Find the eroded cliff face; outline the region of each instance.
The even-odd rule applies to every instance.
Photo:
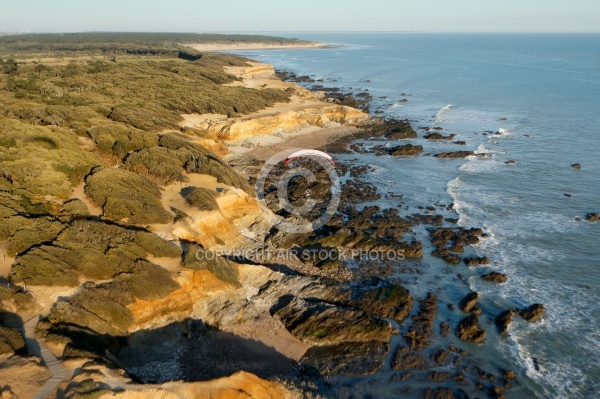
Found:
[[[293,133],[308,127],[316,127],[327,128],[339,126],[343,124],[350,125],[357,125],[367,121],[368,116],[359,110],[345,106],[317,104],[308,104],[306,108],[294,109],[278,113],[231,119],[225,119],[221,117],[207,118],[196,126],[215,134],[219,139],[230,141],[238,141],[260,135],[268,135],[276,133]]]

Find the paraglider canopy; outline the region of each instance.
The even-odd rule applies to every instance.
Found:
[[[293,160],[297,158],[304,157],[317,156],[325,159],[335,166],[335,163],[331,156],[321,151],[315,150],[303,150],[295,152],[286,158],[284,162],[284,166],[286,166]]]

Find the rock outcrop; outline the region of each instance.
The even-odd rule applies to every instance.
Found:
[[[483,342],[486,336],[486,331],[482,328],[476,315],[471,315],[461,320],[457,328],[456,334],[461,340],[477,343]]]

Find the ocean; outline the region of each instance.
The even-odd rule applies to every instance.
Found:
[[[422,156],[412,160],[356,154],[340,156],[344,160],[357,160],[375,167],[370,177],[382,193],[402,193],[401,205],[394,196],[385,196],[376,203],[384,207],[401,207],[406,215],[419,212],[418,206],[433,205],[440,209],[453,202],[455,211],[444,211],[444,216],[458,218],[459,226],[484,228],[490,236],[469,250],[474,255],[489,257],[491,265],[472,268],[447,265],[427,252],[419,264],[424,273],[413,277],[407,288],[418,298],[433,290],[442,302],[457,303],[469,289],[479,292],[487,338],[484,344],[476,345],[454,341],[484,364],[516,370],[520,383],[509,392],[508,398],[583,398],[600,397],[600,256],[600,224],[582,220],[587,213],[600,211],[600,35],[516,34],[307,33],[275,34],[340,45],[334,48],[310,50],[241,51],[237,53],[259,61],[274,64],[276,68],[323,80],[322,85],[357,94],[368,90],[373,97],[371,112],[378,110],[384,116],[410,120],[420,137],[410,143],[424,145],[426,155],[446,151],[473,150],[488,156],[454,160]],[[537,303],[546,305],[544,320],[533,324],[515,318],[506,337],[498,336],[492,318],[505,309],[526,306]],[[424,128],[443,127],[442,134],[457,134],[453,141],[466,141],[466,145],[424,140]],[[495,270],[507,274],[510,281],[501,285],[484,282],[478,275]],[[440,308],[439,320],[449,320],[453,327],[465,315]],[[426,244],[428,235],[424,227],[417,227],[413,235]],[[579,170],[571,167],[575,162],[583,165]],[[463,274],[464,282],[455,275]]]

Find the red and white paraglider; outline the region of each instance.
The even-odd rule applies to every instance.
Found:
[[[292,161],[297,158],[306,157],[317,156],[325,159],[330,162],[335,167],[335,163],[332,157],[325,153],[321,151],[315,150],[302,150],[293,153],[286,158],[284,162],[284,166],[286,166]]]

